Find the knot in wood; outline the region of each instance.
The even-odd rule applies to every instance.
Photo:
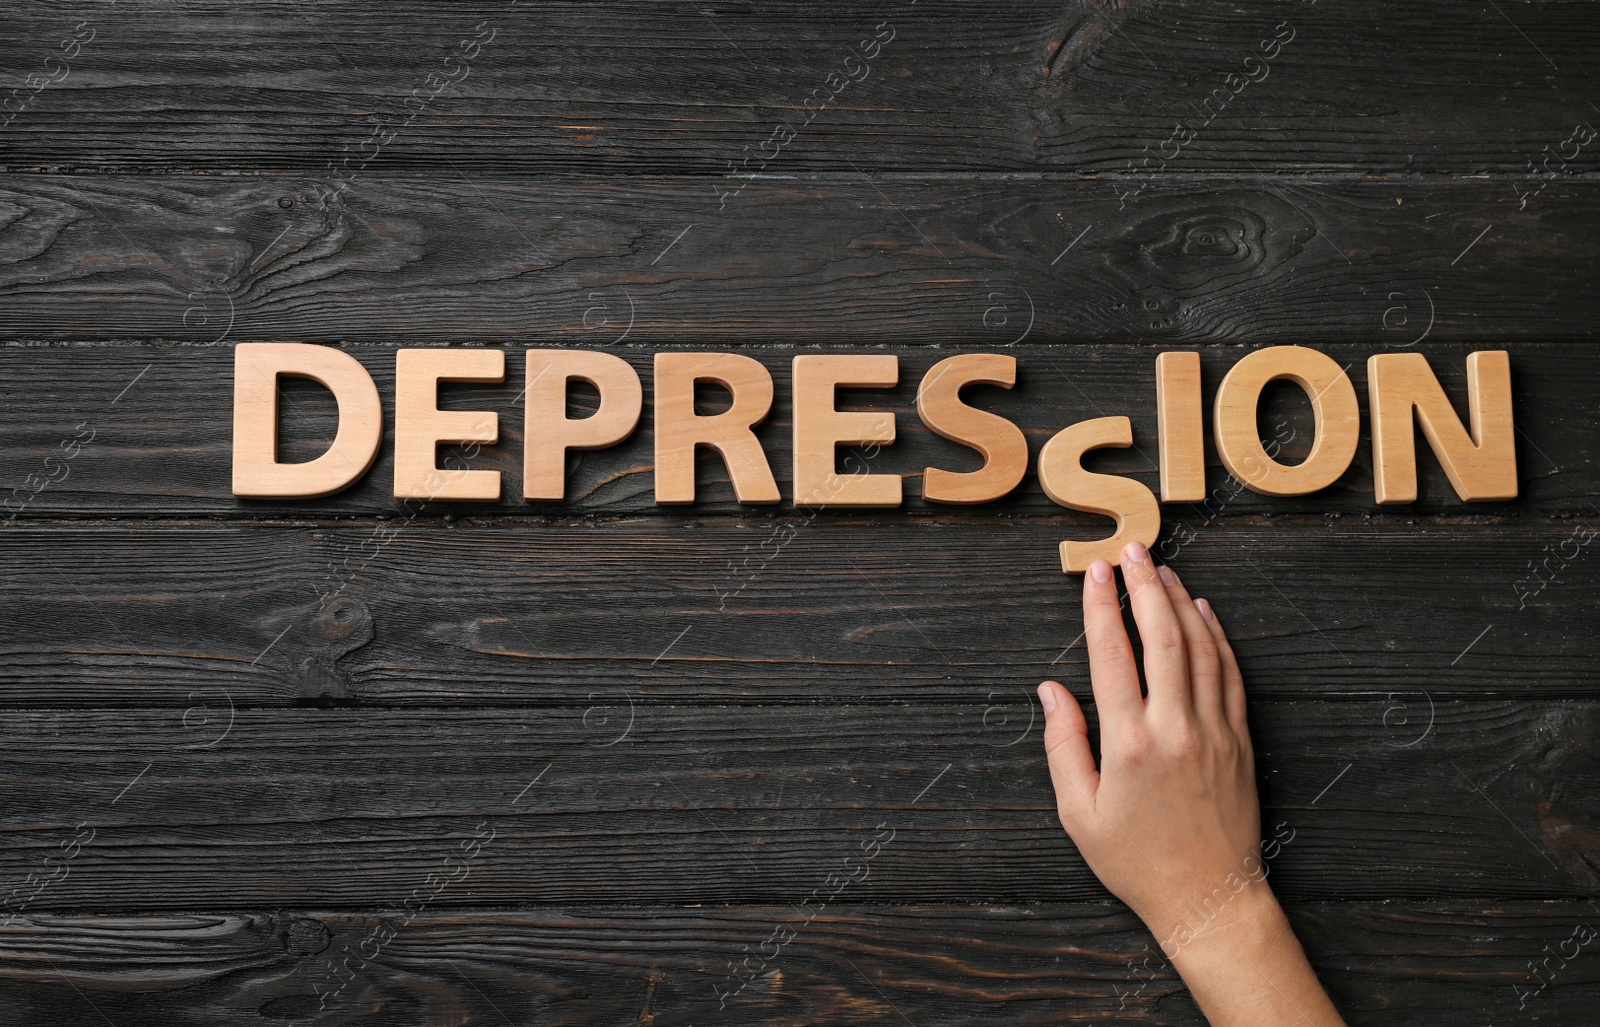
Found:
[[[285,932],[284,944],[287,951],[293,955],[304,956],[317,954],[327,949],[331,942],[331,932],[325,924],[318,920],[307,918],[299,918],[290,923]]]

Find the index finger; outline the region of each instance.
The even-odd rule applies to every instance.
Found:
[[[1180,713],[1192,710],[1188,651],[1183,629],[1164,584],[1148,551],[1142,543],[1135,541],[1128,544],[1123,551],[1122,567],[1135,622],[1143,648],[1147,690],[1150,708]]]
[[[1089,657],[1092,690],[1099,710],[1102,728],[1114,719],[1142,716],[1143,706],[1137,666],[1130,641],[1123,623],[1119,593],[1111,566],[1106,560],[1096,560],[1084,575],[1083,603],[1084,631]]]

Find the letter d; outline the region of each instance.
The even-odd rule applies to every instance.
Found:
[[[375,383],[360,363],[344,351],[325,346],[293,343],[242,343],[235,346],[232,492],[239,497],[314,498],[342,491],[363,476],[375,460],[383,433],[382,407]],[[309,377],[332,391],[338,406],[338,431],[329,449],[315,460],[299,463],[280,463],[277,459],[279,376]]]

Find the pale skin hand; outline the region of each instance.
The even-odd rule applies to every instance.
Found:
[[[1069,690],[1052,680],[1038,686],[1046,717],[1045,744],[1061,822],[1097,877],[1146,922],[1213,1026],[1344,1025],[1312,971],[1266,881],[1267,868],[1261,862],[1261,827],[1242,678],[1223,630],[1206,600],[1193,600],[1169,568],[1157,569],[1144,546],[1133,542],[1122,553],[1121,565],[1143,650],[1147,696],[1141,692],[1139,670],[1122,618],[1118,586],[1110,563],[1098,561],[1085,573],[1083,607],[1093,693],[1100,720],[1101,764],[1098,770],[1090,748],[1086,716]]]

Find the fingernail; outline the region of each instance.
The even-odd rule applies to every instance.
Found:
[[[1170,586],[1175,586],[1179,583],[1175,573],[1167,566],[1163,565],[1158,568],[1158,574],[1165,585]]]
[[[1112,570],[1110,563],[1104,559],[1094,561],[1089,568],[1090,574],[1094,581],[1104,584],[1111,580]]]
[[[1056,699],[1051,688],[1048,683],[1042,683],[1037,690],[1041,705],[1045,714],[1048,715],[1053,712],[1056,707]]]
[[[1214,614],[1208,601],[1202,598],[1200,599],[1195,599],[1194,603],[1204,619],[1211,621],[1215,620]]]
[[[1148,560],[1149,556],[1146,546],[1141,542],[1136,540],[1127,544],[1123,551],[1132,562],[1144,562]]]

